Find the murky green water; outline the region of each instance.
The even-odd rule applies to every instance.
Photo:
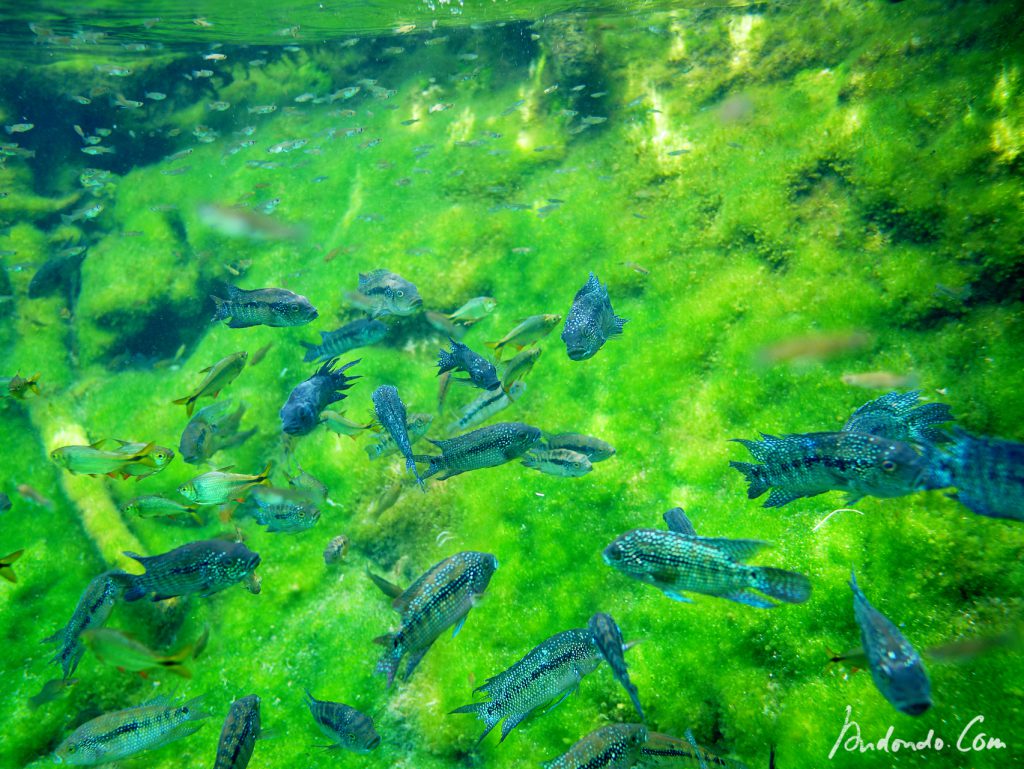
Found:
[[[871,2],[808,4],[618,3],[599,7],[560,2],[194,4],[92,2],[21,9],[0,19],[0,375],[39,378],[0,403],[0,489],[13,503],[0,517],[0,554],[25,550],[0,585],[3,626],[0,767],[44,765],[73,730],[93,718],[169,694],[179,702],[201,695],[209,720],[196,734],[122,762],[125,767],[213,766],[221,726],[233,700],[256,693],[276,738],[258,741],[250,766],[528,767],[559,756],[596,728],[639,721],[628,694],[603,662],[551,713],[540,708],[503,740],[457,708],[485,697],[472,691],[550,637],[607,611],[633,646],[624,654],[651,732],[693,736],[701,746],[749,767],[844,767],[1010,767],[1022,762],[1021,522],[978,515],[937,488],[848,504],[839,490],[765,509],[729,462],[751,460],[736,438],[841,430],[854,409],[890,391],[920,390],[922,402],[946,403],[966,431],[1022,441],[1024,55],[1015,3]],[[513,461],[417,487],[401,456],[368,459],[377,434],[335,435],[326,425],[288,439],[278,413],[294,387],[317,371],[301,345],[360,317],[358,275],[385,268],[415,284],[423,304],[383,317],[384,339],[341,356],[359,378],[332,409],[359,426],[371,421],[375,388],[395,384],[409,413],[433,414],[427,439],[459,435],[458,416],[483,391],[453,383],[440,410],[436,359],[449,334],[443,317],[476,296],[497,301],[478,323],[453,329],[479,354],[530,315],[566,314],[592,270],[606,286],[625,331],[586,361],[570,360],[558,325],[535,345],[541,352],[514,402],[490,419],[597,437],[617,450],[579,478],[543,474]],[[166,657],[210,633],[204,652],[179,667],[124,672],[87,649],[66,687],[46,703],[30,699],[63,674],[44,639],[67,623],[89,581],[107,569],[143,570],[122,551],[156,556],[193,541],[238,539],[260,555],[258,595],[238,584],[210,596],[117,602],[106,623]],[[680,603],[606,565],[602,551],[630,528],[665,528],[662,513],[683,506],[700,536],[772,542],[750,562],[807,575],[811,599],[766,610],[704,594]],[[374,640],[403,622],[366,570],[404,588],[441,560],[465,550],[494,554],[499,565],[456,638],[443,631],[409,679],[387,688]],[[312,528],[275,534],[252,518],[253,500],[155,519],[121,509],[140,494],[187,502],[177,487],[212,469],[255,475],[269,463],[274,488],[303,469],[328,487]],[[924,657],[933,707],[913,718],[886,702],[861,660],[829,661],[861,644],[847,581],[852,567],[868,598]],[[208,367],[241,350],[249,356],[215,402],[246,407],[215,455],[196,458],[181,439],[190,417],[173,401],[197,391]],[[226,287],[286,289],[309,299],[319,317],[301,326],[232,328],[210,319]],[[366,756],[326,750],[302,691],[370,715],[382,742]],[[139,444],[129,479],[68,473],[49,458],[59,446],[96,444],[111,453],[118,439]],[[344,556],[325,564],[324,547],[343,534]],[[174,449],[174,460],[155,468],[151,443]],[[654,766],[646,753],[600,766]],[[416,455],[440,453],[421,439]]]

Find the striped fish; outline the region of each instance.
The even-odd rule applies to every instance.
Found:
[[[494,726],[504,718],[501,741],[536,708],[548,702],[555,701],[549,711],[577,689],[582,678],[597,668],[603,660],[588,629],[571,629],[557,634],[547,639],[508,669],[490,678],[474,691],[483,691],[489,696],[489,701],[473,703],[456,709],[451,713],[474,713],[487,727],[480,738],[481,742]]]
[[[355,708],[343,703],[318,700],[306,689],[307,704],[315,721],[323,733],[336,743],[327,747],[337,747],[363,754],[368,753],[380,745],[381,738],[375,729],[371,718]]]
[[[519,398],[526,389],[526,383],[522,381],[517,381],[509,387],[507,392],[503,389],[484,392],[462,409],[457,420],[450,424],[448,428],[450,433],[468,429],[482,423],[506,408]]]
[[[683,593],[688,591],[721,597],[758,608],[772,608],[775,604],[750,592],[751,587],[774,598],[791,603],[802,603],[810,597],[811,585],[804,575],[779,569],[746,565],[745,561],[769,543],[763,541],[701,537],[696,535],[692,525],[680,508],[675,508],[664,516],[671,530],[635,529],[620,536],[604,550],[603,556],[606,563],[626,575],[657,587],[673,600],[691,602]]]
[[[1024,520],[1024,444],[995,438],[973,435],[961,430],[956,430],[948,454],[941,457],[935,465],[936,486],[956,486],[956,492],[950,495],[976,514],[997,518]]]
[[[209,716],[197,709],[201,698],[195,698],[179,706],[169,705],[166,698],[160,697],[148,704],[101,715],[80,726],[58,746],[53,755],[56,763],[88,766],[124,759],[142,751],[154,749],[192,734],[202,726],[202,720]]]
[[[635,766],[640,757],[642,747],[647,738],[647,729],[641,724],[613,724],[595,730],[574,744],[567,753],[555,759],[542,763],[543,769],[628,769]]]
[[[300,340],[301,345],[306,349],[304,362],[323,361],[340,356],[356,348],[372,345],[384,338],[388,332],[388,326],[379,320],[359,319],[348,323],[336,330],[330,332],[320,331],[321,341],[319,345]]]
[[[522,455],[540,439],[540,429],[518,422],[504,422],[482,428],[445,440],[430,440],[442,451],[441,455],[414,455],[415,460],[429,462],[429,469],[421,476],[425,479],[443,471],[440,481],[468,471],[501,465]]]
[[[253,753],[255,743],[261,734],[260,708],[261,700],[257,695],[253,694],[241,698],[233,702],[225,719],[219,739],[214,769],[246,769]]]
[[[649,733],[646,743],[641,748],[639,761],[635,766],[647,769],[655,769],[659,767],[691,767],[695,769],[708,769],[712,767],[722,767],[726,769],[746,769],[745,765],[735,760],[723,758],[696,744],[691,733],[687,730],[687,740],[657,732]]]
[[[464,550],[436,564],[393,601],[393,607],[401,615],[401,626],[397,632],[379,637],[375,641],[386,647],[386,652],[376,666],[376,672],[385,674],[390,688],[403,657],[409,655],[403,678],[407,679],[433,643],[445,629],[454,625],[453,638],[460,631],[470,610],[480,599],[498,565],[496,557],[490,554]]]
[[[116,577],[128,577],[127,573],[120,571],[107,571],[92,579],[84,590],[72,615],[66,626],[45,639],[44,643],[58,643],[57,655],[50,661],[60,663],[63,671],[63,677],[66,681],[72,675],[86,650],[80,639],[82,633],[89,629],[101,627],[109,617],[117,600],[123,596],[122,582]]]

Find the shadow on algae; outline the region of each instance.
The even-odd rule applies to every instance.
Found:
[[[609,611],[636,646],[626,656],[651,728],[680,736],[689,727],[701,744],[755,768],[767,767],[773,745],[778,767],[1007,767],[1022,762],[1024,664],[1016,646],[929,667],[935,706],[916,720],[893,710],[863,672],[829,659],[859,644],[847,579],[852,565],[870,598],[921,649],[1013,631],[1021,624],[1021,524],[976,516],[938,491],[864,501],[814,527],[844,502],[836,492],[765,510],[727,462],[747,459],[731,438],[837,429],[857,406],[896,386],[951,405],[959,424],[975,432],[1021,440],[1024,344],[1021,182],[1024,168],[1024,56],[1016,4],[872,1],[580,14],[475,24],[473,3],[408,31],[398,13],[385,33],[317,41],[283,19],[268,44],[218,46],[218,15],[103,25],[103,17],[29,19],[9,32],[0,77],[2,123],[35,125],[2,138],[0,369],[39,376],[41,395],[2,401],[1,482],[14,507],[3,514],[2,553],[24,548],[14,584],[0,583],[3,624],[0,766],[40,765],[79,722],[168,692],[181,699],[203,694],[212,719],[194,736],[121,763],[126,767],[212,766],[220,723],[232,699],[257,692],[276,738],[258,742],[251,766],[529,767],[556,756],[599,725],[637,719],[626,694],[603,665],[560,707],[476,748],[480,723],[448,712],[473,700],[472,689],[551,635]],[[601,437],[618,453],[582,478],[553,478],[513,464],[403,490],[388,510],[380,501],[404,474],[401,460],[366,461],[365,443],[319,430],[294,442],[292,463],[282,462],[278,411],[291,387],[314,372],[298,345],[356,315],[344,299],[360,273],[383,267],[414,281],[427,309],[451,311],[473,296],[495,296],[498,309],[464,336],[479,351],[529,314],[564,313],[591,269],[608,285],[616,312],[629,319],[624,336],[585,362],[569,361],[556,332],[545,338],[526,393],[498,418]],[[273,535],[245,519],[236,524],[261,557],[262,594],[236,587],[206,599],[116,605],[109,624],[167,651],[212,632],[187,681],[156,669],[143,678],[84,657],[71,690],[35,709],[28,699],[59,674],[41,640],[65,623],[88,580],[107,567],[135,569],[120,552],[159,553],[195,539],[235,535],[215,514],[201,529],[122,516],[117,507],[138,493],[169,493],[204,468],[256,472],[273,458],[277,485],[296,463],[328,485],[332,501],[312,531]],[[600,551],[627,528],[660,526],[663,511],[680,504],[704,535],[772,541],[760,562],[808,574],[815,589],[809,603],[764,611],[704,596],[681,605],[603,565]],[[248,405],[242,424],[260,432],[198,469],[180,461],[141,482],[68,475],[47,459],[54,447],[115,437],[176,447],[187,417],[173,401],[200,383],[199,370],[240,349],[253,354],[273,345],[222,394]],[[397,616],[363,573],[367,567],[403,585],[457,550],[494,552],[501,566],[457,639],[443,634],[410,680],[386,691],[372,639],[396,626]],[[411,412],[436,410],[435,355],[446,339],[419,315],[395,320],[385,343],[348,354],[361,378],[338,409],[366,422],[375,386],[394,382]],[[309,297],[321,315],[310,327],[231,329],[210,322],[212,292],[225,280],[247,288],[282,286]],[[371,715],[384,742],[367,756],[327,752],[303,701],[303,688]],[[943,737],[944,750],[834,753],[848,705],[865,739]],[[203,218],[204,205],[261,211],[259,238],[232,237]],[[758,353],[807,336],[858,342],[772,365]],[[28,295],[37,268],[77,245],[89,247],[79,273],[65,262],[37,299]],[[1008,748],[961,753],[955,740],[977,715],[970,731],[1000,738]],[[439,437],[471,392],[455,384],[430,436]],[[323,547],[341,533],[352,543],[340,565],[324,565]],[[173,45],[160,26],[177,22],[203,43]],[[882,371],[876,390],[848,384]]]

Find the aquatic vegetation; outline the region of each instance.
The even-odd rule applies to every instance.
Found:
[[[195,531],[120,511],[139,496],[168,497],[198,473],[239,471],[240,485],[202,500],[239,497],[284,452],[330,489],[315,529],[283,537],[241,521],[264,582],[259,596],[236,589],[174,601],[119,603],[104,623],[165,656],[213,625],[210,647],[179,695],[206,694],[205,707],[218,722],[246,694],[262,697],[262,718],[284,735],[258,744],[252,766],[291,767],[319,742],[301,688],[338,697],[372,718],[382,743],[358,762],[367,767],[535,766],[610,723],[634,720],[629,696],[611,675],[591,675],[572,703],[518,725],[514,739],[481,743],[473,720],[446,714],[467,702],[467,692],[539,641],[607,610],[637,645],[626,655],[652,743],[687,755],[686,728],[714,753],[764,768],[774,745],[779,769],[910,764],[913,754],[830,754],[849,704],[865,738],[943,736],[948,749],[915,758],[932,766],[1007,767],[1021,747],[1023,655],[1012,641],[949,665],[927,660],[933,706],[913,720],[881,698],[869,675],[827,660],[860,636],[846,583],[852,564],[872,599],[921,650],[1005,634],[1020,623],[1024,532],[1006,491],[981,500],[986,474],[971,457],[1016,457],[1024,421],[1022,382],[1021,36],[1017,3],[613,4],[619,13],[569,12],[556,2],[461,4],[373,4],[273,9],[244,3],[119,17],[116,2],[88,14],[18,8],[0,36],[0,125],[35,127],[0,134],[0,375],[39,381],[1,402],[0,491],[8,496],[0,553],[19,553],[16,584],[0,579],[0,609],[5,619],[2,766],[42,765],[92,706],[109,713],[153,698],[154,684],[82,657],[70,685],[46,686],[57,672],[43,639],[68,620],[91,581],[112,569],[142,571],[122,551],[155,554],[237,533],[210,507]],[[369,423],[374,388],[392,382],[412,412],[437,403],[436,353],[447,341],[423,316],[464,307],[476,296],[498,304],[459,340],[502,361],[523,346],[545,350],[529,374],[529,386],[495,418],[606,441],[617,453],[581,478],[559,478],[510,463],[413,488],[398,456],[368,461],[369,436],[340,441],[312,410],[308,433],[283,445],[278,414],[291,388],[311,373],[300,344],[373,312],[388,333],[365,350],[345,411],[354,426]],[[769,510],[746,498],[744,479],[727,465],[743,451],[728,438],[816,430],[837,434],[858,407],[893,390],[916,390],[929,436],[945,403],[969,436],[941,449],[968,488],[860,500],[857,511],[813,527],[841,503],[838,494],[800,498]],[[726,539],[753,535],[775,543],[770,562],[809,576],[814,595],[804,604],[763,611],[707,597],[684,607],[602,565],[601,550],[626,530],[660,526],[660,512],[675,504],[700,513],[699,530]],[[110,437],[177,446],[189,418],[170,403],[199,385],[198,370],[241,350],[256,358],[229,387],[257,432],[194,467],[177,460],[141,480],[72,475],[51,463],[49,452]],[[373,670],[375,637],[398,624],[364,567],[406,586],[440,560],[466,550],[493,554],[502,565],[456,640],[440,636],[409,679],[389,688]],[[621,339],[578,363],[552,333],[590,270],[600,277],[629,328]],[[284,289],[319,311],[309,324],[231,328],[211,321],[225,284]],[[218,745],[210,727],[123,766],[212,765]],[[439,440],[480,392],[454,385],[425,436]],[[960,754],[951,746],[974,715],[1011,747]],[[346,298],[363,276],[388,268],[378,294]],[[831,339],[796,356],[783,340]],[[998,476],[1017,493],[1017,474]]]

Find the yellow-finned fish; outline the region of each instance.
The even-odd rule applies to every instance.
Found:
[[[191,417],[196,402],[199,398],[206,397],[216,398],[221,390],[237,378],[245,367],[248,357],[248,353],[244,351],[238,351],[227,356],[211,366],[199,371],[208,374],[193,394],[174,400],[174,404],[186,406],[187,415]]]
[[[268,463],[265,469],[258,475],[239,474],[227,472],[232,466],[204,473],[179,486],[178,491],[193,503],[201,505],[213,505],[222,504],[233,498],[238,498],[253,486],[265,483],[269,479],[272,463]]]
[[[493,348],[496,360],[500,361],[505,346],[511,346],[518,350],[535,343],[548,334],[561,322],[562,316],[558,314],[542,314],[528,317],[522,321],[497,342],[487,342],[486,346]]]
[[[75,474],[116,476],[127,465],[138,462],[156,461],[147,459],[150,451],[156,448],[155,444],[133,444],[140,447],[131,454],[121,450],[110,451],[99,448],[105,442],[101,440],[87,446],[75,445],[60,447],[51,452],[50,457],[58,465]]]
[[[13,563],[19,559],[24,554],[24,549],[20,549],[0,558],[0,577],[12,583],[17,583],[17,577],[12,568]]]
[[[188,644],[175,652],[164,654],[153,650],[131,636],[116,629],[96,628],[84,631],[81,637],[87,648],[102,662],[124,671],[141,673],[156,668],[165,669],[184,678],[192,678],[191,671],[183,664],[191,658],[198,643]]]

